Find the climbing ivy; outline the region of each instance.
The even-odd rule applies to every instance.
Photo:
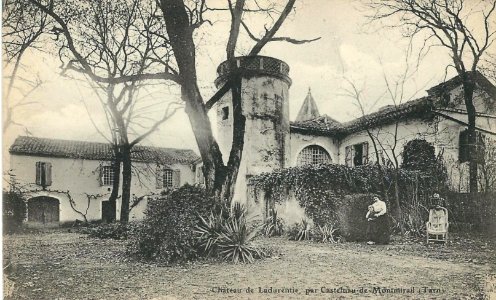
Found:
[[[331,164],[322,164],[320,165],[310,165],[288,168],[275,171],[271,173],[265,173],[251,178],[250,183],[255,195],[264,195],[266,201],[271,205],[284,201],[292,195],[297,199],[301,207],[305,209],[306,214],[313,220],[316,225],[322,226],[329,224],[330,220],[337,220],[336,212],[340,206],[346,205],[345,195],[366,194],[379,195],[385,200],[394,198],[394,184],[393,180],[395,172],[398,172],[398,183],[400,187],[401,206],[409,207],[412,199],[418,201],[420,195],[424,203],[434,190],[439,190],[439,186],[446,182],[439,183],[428,171],[421,170],[382,168],[382,172],[377,165],[367,165],[351,168],[343,165]],[[385,184],[387,195],[383,195],[381,184]],[[391,202],[387,206],[391,208]]]

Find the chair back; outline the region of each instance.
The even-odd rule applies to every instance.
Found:
[[[430,229],[433,231],[440,232],[446,232],[448,228],[448,211],[446,208],[440,207],[442,208],[430,209],[429,216]]]

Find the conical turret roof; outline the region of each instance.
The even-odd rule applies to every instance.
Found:
[[[317,118],[320,116],[317,106],[313,97],[311,94],[311,90],[309,87],[308,93],[300,109],[296,119],[296,122],[298,122],[310,120]]]

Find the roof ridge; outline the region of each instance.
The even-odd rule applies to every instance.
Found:
[[[114,153],[111,148],[111,144],[107,143],[87,141],[60,139],[28,136],[18,136],[9,149],[9,153],[14,154],[71,158],[94,160],[110,160],[114,158]],[[132,160],[137,161],[149,162],[172,163],[189,163],[197,160],[199,156],[191,149],[171,148],[152,146],[136,145],[131,153]]]

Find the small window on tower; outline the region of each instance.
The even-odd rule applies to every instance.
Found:
[[[223,107],[222,110],[221,114],[222,116],[222,120],[227,120],[229,117],[229,107],[227,106],[225,107]]]

